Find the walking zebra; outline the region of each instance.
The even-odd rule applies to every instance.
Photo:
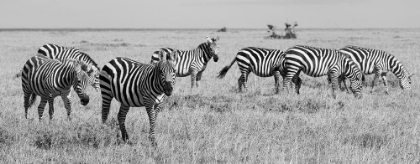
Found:
[[[133,60],[119,57],[108,62],[103,68],[99,76],[102,98],[102,121],[105,123],[109,114],[111,100],[114,98],[118,100],[121,104],[118,114],[118,120],[123,140],[126,141],[129,139],[125,126],[125,119],[130,107],[140,107],[145,106],[149,118],[150,128],[149,137],[153,145],[156,145],[154,133],[155,121],[157,115],[161,108],[161,104],[166,96],[171,96],[175,82],[176,74],[175,65],[176,57],[175,53],[171,53],[167,55],[168,59],[164,58],[156,64],[143,64]]]
[[[22,78],[22,86],[24,94],[24,100],[25,118],[27,118],[28,109],[34,104],[37,96],[41,96],[41,101],[38,107],[38,115],[40,120],[41,120],[46,103],[49,102],[49,115],[51,120],[54,112],[54,108],[53,106],[55,97],[59,96],[63,99],[65,107],[67,111],[68,118],[71,119],[70,115],[71,113],[71,104],[69,100],[71,87],[73,87],[81,101],[81,105],[87,105],[89,101],[89,96],[85,93],[85,89],[88,82],[88,76],[86,72],[89,72],[93,67],[80,61],[70,60],[60,61],[51,59],[41,56],[34,56],[27,61],[24,65],[21,80]]]
[[[389,94],[387,83],[386,74],[390,70],[400,81],[400,87],[404,90],[411,90],[411,77],[413,74],[409,75],[408,71],[404,67],[401,62],[397,60],[394,56],[382,50],[371,49],[354,46],[347,46],[344,48],[340,49],[340,53],[341,52],[351,57],[351,58],[361,70],[364,75],[375,74],[374,78],[371,84],[372,89],[371,92],[373,92],[378,78],[381,76],[384,84],[386,88],[386,94]],[[345,78],[340,78],[340,82],[343,82],[345,89],[347,87],[345,83]]]
[[[355,96],[359,98],[363,95],[361,95],[362,83],[361,85],[362,74],[359,68],[349,57],[336,50],[311,47],[309,46],[298,45],[293,47],[292,47],[285,52],[285,58],[283,63],[280,69],[284,74],[283,86],[287,91],[291,79],[296,85],[296,91],[299,95],[299,91],[301,82],[298,78],[301,71],[308,75],[313,77],[317,77],[327,75],[331,78],[332,84],[332,96],[336,99],[335,90],[337,89],[338,77],[339,75],[343,75],[350,80],[351,84],[350,86],[352,91]]]
[[[38,55],[46,56],[47,57],[51,59],[65,60],[70,59],[78,60],[91,65],[93,66],[89,73],[87,72],[89,76],[89,83],[95,90],[99,91],[99,72],[100,70],[97,63],[87,54],[77,49],[70,47],[66,47],[53,44],[45,44],[38,49]]]
[[[154,52],[151,59],[151,63],[155,63],[159,61],[159,54],[162,52],[166,54],[176,51],[178,55],[176,63],[177,77],[185,77],[191,75],[191,88],[198,86],[201,79],[203,73],[206,68],[207,64],[212,57],[215,63],[219,60],[218,53],[218,48],[216,42],[220,38],[211,38],[211,39],[207,37],[207,41],[201,44],[195,49],[185,51],[179,50],[175,50],[171,48],[162,48],[159,50]]]
[[[224,67],[219,73],[218,78],[223,78],[226,74],[230,68],[236,61],[239,67],[241,74],[238,80],[239,92],[242,92],[242,85],[247,90],[247,82],[250,71],[260,77],[270,77],[274,75],[276,92],[277,94],[279,91],[279,86],[280,72],[278,68],[284,58],[284,52],[280,50],[274,49],[270,49],[251,47],[241,49],[236,56],[230,64],[230,65]]]

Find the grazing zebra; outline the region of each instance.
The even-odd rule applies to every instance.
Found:
[[[270,77],[274,75],[276,92],[277,94],[279,91],[279,87],[280,71],[276,68],[281,65],[282,60],[284,59],[284,55],[283,51],[275,49],[269,49],[252,47],[248,47],[240,50],[237,54],[233,61],[229,65],[224,67],[219,73],[218,78],[223,78],[226,74],[230,68],[236,61],[239,67],[241,74],[238,80],[239,93],[242,92],[242,85],[247,90],[247,82],[250,71],[260,77]]]
[[[386,88],[386,94],[389,94],[387,83],[386,74],[390,70],[400,81],[400,87],[404,90],[411,90],[411,77],[413,74],[409,75],[408,71],[404,67],[401,62],[397,60],[394,56],[386,52],[381,50],[371,49],[354,46],[347,46],[339,50],[344,54],[350,56],[351,58],[361,70],[364,75],[376,74],[375,75],[371,85],[372,89],[371,91],[372,93],[376,82],[380,75]],[[347,88],[344,76],[338,81],[343,82],[345,88]]]
[[[92,69],[89,73],[88,71],[89,77],[89,83],[95,90],[99,91],[99,74],[100,68],[99,68],[97,63],[87,54],[77,49],[70,47],[66,47],[53,44],[46,44],[39,48],[38,53],[38,54],[43,55],[49,58],[61,60],[72,59],[81,61],[87,64],[93,65]]]
[[[175,82],[176,74],[175,66],[176,56],[173,52],[166,56],[168,59],[164,58],[156,64],[143,64],[133,60],[119,57],[108,62],[103,68],[99,76],[102,98],[102,120],[105,124],[109,113],[111,100],[114,98],[118,100],[121,104],[118,114],[118,120],[123,140],[126,141],[129,139],[125,126],[125,119],[130,107],[140,107],[145,106],[149,118],[150,128],[149,137],[153,145],[156,145],[154,133],[155,121],[157,115],[161,108],[161,104],[166,96],[171,96]]]
[[[198,86],[201,79],[203,73],[206,68],[207,64],[212,57],[215,63],[219,60],[218,53],[218,48],[216,42],[220,38],[213,38],[211,39],[207,37],[207,41],[201,44],[195,49],[184,51],[180,50],[175,50],[171,48],[162,48],[159,50],[154,52],[151,59],[151,63],[155,63],[159,61],[159,54],[162,52],[167,54],[172,52],[177,51],[178,55],[176,63],[177,77],[185,77],[191,75],[191,88]]]
[[[89,72],[92,68],[92,66],[80,61],[72,60],[66,60],[62,61],[50,59],[42,56],[34,56],[27,61],[24,65],[21,80],[22,78],[22,86],[24,94],[24,100],[25,118],[27,118],[28,109],[34,104],[37,96],[41,96],[41,101],[38,107],[38,115],[40,120],[41,120],[46,103],[49,102],[49,115],[51,120],[54,112],[54,108],[53,106],[55,97],[59,96],[63,99],[65,107],[67,111],[68,118],[71,119],[70,115],[71,113],[71,104],[69,100],[71,87],[73,87],[81,101],[81,105],[87,105],[89,101],[89,97],[85,92],[86,85],[88,84],[88,76],[86,72]]]
[[[360,70],[354,62],[347,56],[336,50],[311,47],[307,46],[298,45],[293,47],[292,47],[285,52],[285,58],[280,69],[280,71],[284,72],[284,77],[283,84],[284,89],[288,90],[288,87],[291,80],[296,84],[296,91],[299,95],[300,84],[301,86],[301,80],[297,79],[301,71],[308,75],[313,77],[317,77],[327,75],[332,79],[332,96],[336,99],[335,91],[337,87],[338,79],[338,75],[343,75],[350,80],[351,84],[350,86],[353,93],[355,97],[362,98],[361,92],[362,86],[361,82],[362,74]]]

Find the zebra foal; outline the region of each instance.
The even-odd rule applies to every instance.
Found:
[[[22,70],[22,86],[24,94],[24,100],[25,118],[27,118],[28,109],[34,104],[37,96],[41,96],[41,101],[38,107],[38,115],[40,120],[41,120],[46,103],[49,102],[49,115],[51,120],[54,112],[54,108],[53,105],[55,97],[60,96],[64,102],[68,118],[71,119],[70,115],[71,113],[70,91],[72,86],[80,99],[82,105],[87,105],[89,101],[89,97],[85,92],[86,85],[88,84],[88,76],[86,72],[89,72],[92,68],[92,66],[79,61],[69,60],[61,61],[50,59],[40,56],[34,56],[26,62]]]
[[[133,60],[126,58],[119,57],[112,60],[103,67],[99,77],[102,97],[102,121],[105,123],[109,114],[111,100],[114,98],[121,103],[121,104],[118,114],[118,121],[123,141],[128,141],[129,138],[125,126],[125,119],[130,107],[141,107],[145,106],[149,119],[150,127],[149,138],[153,146],[157,146],[154,134],[155,122],[158,112],[160,111],[161,105],[166,96],[171,96],[175,82],[176,74],[176,70],[175,63],[177,55],[171,52],[168,56],[161,53],[161,60],[156,64],[143,64]]]

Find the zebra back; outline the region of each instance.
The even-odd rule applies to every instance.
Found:
[[[89,74],[89,84],[98,91],[100,87],[99,86],[99,76],[100,68],[99,68],[97,63],[87,54],[83,52],[82,52],[78,49],[71,47],[66,47],[53,44],[45,44],[39,48],[38,53],[39,54],[43,56],[45,56],[52,59],[63,60],[72,59],[84,62],[85,64],[89,64],[93,66],[90,72],[86,72]]]

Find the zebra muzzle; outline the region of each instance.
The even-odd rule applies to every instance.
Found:
[[[167,80],[164,85],[164,91],[165,95],[170,96],[171,95],[173,90],[173,85],[172,87],[171,82],[167,82]]]
[[[83,94],[83,98],[81,98],[81,103],[84,107],[85,106],[89,103],[89,96],[87,94]]]
[[[361,93],[355,92],[354,93],[355,98],[359,99],[363,98],[363,95]]]
[[[218,55],[216,54],[214,54],[213,58],[214,62],[217,62],[219,59]]]

